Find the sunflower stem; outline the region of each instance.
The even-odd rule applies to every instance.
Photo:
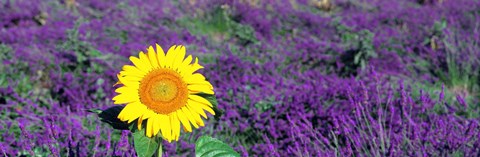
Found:
[[[162,142],[163,142],[161,138],[159,141],[158,151],[157,153],[157,157],[162,157],[163,150],[162,149]]]

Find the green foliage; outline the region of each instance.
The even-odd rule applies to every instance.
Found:
[[[373,44],[373,40],[374,34],[367,30],[362,30],[358,32],[345,31],[345,33],[342,33],[341,38],[342,36],[342,42],[352,49],[354,49],[355,50],[353,64],[362,68],[360,69],[365,69],[368,61],[370,58],[374,58],[378,57],[378,56],[374,49]]]
[[[449,155],[447,156],[458,157],[464,157],[465,156],[464,152],[463,152],[459,150],[453,152]]]
[[[199,63],[200,62],[203,64],[211,64],[215,63],[217,58],[218,58],[218,54],[222,54],[220,52],[218,53],[198,53],[197,55],[199,59]],[[192,50],[193,52],[196,50]]]
[[[91,44],[86,41],[80,40],[80,36],[79,29],[80,25],[86,20],[80,19],[76,21],[75,26],[71,29],[66,31],[67,39],[63,42],[57,45],[57,48],[62,51],[73,51],[75,55],[76,61],[74,65],[61,65],[64,72],[68,71],[72,71],[76,73],[76,75],[80,76],[82,71],[92,73],[103,73],[105,70],[105,66],[101,65],[97,62],[93,62],[92,59],[96,58],[97,59],[108,59],[112,55],[105,55],[101,52],[93,47]],[[89,37],[89,33],[84,36]]]
[[[234,38],[238,39],[240,43],[244,44],[251,43],[258,43],[259,41],[255,36],[255,31],[252,27],[248,25],[244,25],[232,19],[230,12],[229,7],[223,6],[224,7],[219,7],[208,13],[203,17],[194,18],[190,17],[184,17],[179,20],[180,25],[187,28],[192,34],[197,35],[208,35],[212,39],[218,38],[222,38],[229,39]],[[222,42],[225,40],[217,40]]]
[[[102,122],[104,122],[110,125],[115,129],[120,130],[130,130],[133,136],[134,146],[136,152],[139,157],[151,157],[161,146],[162,138],[157,136],[151,138],[146,136],[145,129],[144,125],[141,130],[137,130],[136,126],[138,122],[136,121],[133,123],[127,124],[129,123],[124,122],[117,118],[119,114],[125,106],[113,106],[105,110],[93,109],[87,111],[98,114]]]
[[[375,50],[373,43],[374,34],[368,30],[364,30],[356,31],[349,27],[342,24],[339,19],[332,24],[335,26],[341,40],[343,47],[347,50],[341,57],[342,62],[346,65],[343,70],[343,74],[349,74],[354,73],[359,66],[364,71],[367,67],[369,59],[379,57]]]
[[[366,64],[369,58],[374,58],[378,57],[378,56],[374,49],[373,44],[373,40],[374,34],[367,30],[361,30],[355,37],[354,35],[354,39],[358,39],[356,40],[359,41],[356,46],[359,50],[358,53],[355,54],[354,59],[354,64],[360,65],[361,68],[364,69],[366,68]]]
[[[438,47],[436,42],[442,43],[445,45],[446,55],[445,61],[447,66],[446,65],[446,69],[437,69],[433,70],[435,75],[437,75],[440,79],[443,82],[449,87],[463,87],[470,88],[469,91],[478,90],[472,88],[479,88],[476,85],[476,80],[479,76],[478,72],[473,69],[472,63],[478,62],[479,61],[474,59],[477,57],[471,57],[467,60],[462,62],[458,62],[460,59],[460,54],[465,55],[463,52],[467,53],[463,47],[463,45],[457,45],[462,43],[462,41],[457,41],[454,34],[446,34],[443,32],[447,29],[447,21],[443,19],[443,20],[435,22],[431,29],[431,38],[426,39],[425,44],[430,43],[432,48],[434,49]]]
[[[473,65],[476,62],[480,61],[477,57],[471,56],[468,61],[458,62],[458,61],[461,56],[459,56],[462,50],[452,44],[446,40],[442,43],[444,43],[447,49],[446,64],[447,62],[447,72],[445,73],[441,71],[437,71],[437,74],[441,80],[449,87],[460,87],[470,92],[479,92],[480,88],[477,81],[480,77],[480,74],[474,70]]]
[[[234,150],[229,146],[221,141],[211,137],[207,136],[203,136],[199,138],[198,138],[195,144],[195,151],[196,157],[221,157],[219,156],[226,157],[240,157],[240,155]]]
[[[87,53],[89,50],[90,46],[87,42],[80,40],[79,36],[80,38],[79,28],[81,24],[85,20],[81,19],[77,20],[73,28],[69,30],[67,30],[67,40],[58,46],[63,50],[71,50],[75,52],[77,58],[77,62],[82,62],[86,61],[89,54]]]
[[[262,100],[258,101],[260,102],[255,103],[255,108],[261,112],[264,112],[270,110],[275,107],[275,105],[280,103],[282,102],[277,102],[275,99],[275,97],[267,97],[266,99]]]
[[[7,45],[3,44],[0,44],[0,60],[12,59],[11,58],[10,53],[14,53],[13,52],[12,48]]]
[[[447,27],[447,21],[444,19],[440,20],[442,21],[436,21],[433,26],[432,31],[433,29],[433,34],[436,35],[444,34],[442,33]]]
[[[442,114],[447,113],[448,109],[444,103],[448,104],[458,109],[457,115],[466,117],[467,118],[472,118],[479,117],[480,115],[478,111],[478,106],[473,104],[475,98],[471,96],[463,96],[468,107],[466,109],[461,105],[457,102],[456,97],[458,95],[462,95],[455,89],[446,86],[444,90],[444,100],[438,103],[434,106],[433,111],[438,114]],[[442,82],[433,83],[421,82],[414,82],[412,86],[412,97],[416,97],[416,98],[420,97],[420,89],[425,93],[423,94],[428,94],[432,100],[436,101],[440,99],[439,95],[442,91]]]
[[[32,151],[35,156],[36,157],[44,157],[51,156],[50,150],[49,152],[47,146],[43,146],[41,147],[34,147],[29,151]],[[23,150],[18,153],[18,156],[31,156],[30,152],[26,150]],[[57,147],[58,147],[58,144],[53,144]]]
[[[106,109],[107,110],[91,109],[87,111],[94,113],[97,113],[101,120],[101,121],[106,123],[110,125],[115,129],[122,130],[129,130],[129,126],[131,125],[125,122],[124,122],[117,118],[119,113],[121,112],[124,107],[125,106],[115,106],[111,107]]]
[[[126,44],[127,43],[129,38],[128,37],[128,31],[124,30],[117,30],[116,28],[112,27],[109,27],[105,28],[105,33],[109,36],[116,39],[119,39],[122,44]]]
[[[442,114],[447,113],[449,107],[453,107],[457,109],[456,115],[468,118],[480,117],[479,109],[480,105],[475,103],[478,95],[480,94],[480,88],[478,80],[480,80],[480,74],[474,65],[478,64],[480,60],[475,56],[477,52],[472,52],[472,45],[478,45],[477,41],[465,39],[460,40],[455,33],[455,28],[449,28],[446,19],[439,20],[441,21],[436,21],[430,30],[430,36],[428,36],[422,44],[427,45],[433,50],[441,49],[446,52],[445,57],[440,60],[434,60],[439,62],[438,64],[427,58],[425,59],[414,54],[410,54],[410,58],[416,59],[408,68],[412,71],[415,71],[416,74],[431,73],[440,80],[435,83],[423,82],[414,82],[412,93],[413,97],[419,97],[421,90],[430,95],[432,99],[436,101],[439,100],[439,95],[442,90],[442,85],[445,85],[443,92],[445,98],[434,106],[433,111],[438,114]],[[467,105],[467,109],[459,103],[456,96],[462,97]],[[465,58],[465,55],[472,56]]]
[[[480,114],[478,110],[480,106],[473,104],[476,96],[480,95],[480,86],[478,80],[480,80],[480,74],[476,68],[480,60],[477,56],[475,58],[476,52],[472,52],[471,45],[478,45],[478,41],[466,39],[460,40],[456,35],[454,30],[449,29],[446,20],[436,21],[432,28],[432,38],[430,42],[432,49],[438,48],[438,43],[443,44],[446,52],[445,60],[443,60],[444,68],[437,68],[433,70],[433,74],[439,78],[441,83],[445,84],[445,99],[448,104],[455,105],[459,105],[456,99],[456,95],[463,97],[467,105],[467,109],[459,111],[459,115],[472,118],[480,116]],[[465,59],[465,55],[472,56]],[[438,89],[439,85],[436,85]],[[448,29],[449,31],[444,31]]]
[[[33,84],[30,78],[32,77],[29,74],[29,66],[27,62],[19,60],[13,60],[12,54],[14,53],[11,47],[7,46],[9,45],[0,44],[0,62],[8,61],[12,62],[8,67],[3,64],[4,63],[0,64],[0,87],[5,87],[10,86],[14,87],[15,92],[19,93],[21,97],[27,97],[32,90],[33,88]],[[16,83],[15,85],[9,85],[9,81],[12,81]],[[16,67],[14,68],[8,68],[10,67]]]
[[[134,147],[138,157],[150,157],[154,155],[157,151],[160,146],[161,148],[161,143],[163,139],[159,137],[154,137],[150,138],[145,135],[145,131],[146,131],[145,127],[141,127],[143,128],[139,131],[135,128],[132,128],[134,143]]]

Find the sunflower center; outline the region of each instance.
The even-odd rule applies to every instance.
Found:
[[[150,96],[154,101],[163,102],[168,102],[175,98],[177,96],[178,88],[176,84],[176,83],[168,79],[162,79],[152,83],[152,86],[149,92]]]
[[[176,71],[169,69],[163,68],[153,70],[146,75],[140,82],[140,86],[139,91],[140,101],[150,109],[159,114],[168,114],[177,110],[186,105],[188,97],[188,92],[186,83],[182,80],[180,75]]]

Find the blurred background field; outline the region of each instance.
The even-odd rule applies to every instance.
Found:
[[[220,119],[208,118],[205,127],[190,133],[182,133],[180,142],[169,143],[164,141],[166,156],[193,156],[194,142],[200,135],[209,135],[227,143],[244,156],[480,156],[480,122],[480,1],[472,0],[244,0],[235,1],[179,0],[174,1],[132,0],[99,1],[95,0],[0,0],[0,111],[0,154],[7,156],[135,156],[129,131],[115,131],[87,109],[96,108],[104,109],[113,106],[114,84],[123,64],[129,64],[128,57],[144,50],[147,46],[157,43],[165,49],[175,44],[187,45],[187,53],[198,57],[204,67],[201,71],[214,86],[220,108],[226,111]]]

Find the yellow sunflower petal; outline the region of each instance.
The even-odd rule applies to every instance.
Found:
[[[213,86],[210,82],[206,81],[201,81],[199,82],[192,82],[192,84],[203,85],[205,85],[209,87],[209,89],[213,90]]]
[[[205,68],[199,64],[193,64],[190,68],[190,70],[192,73],[200,69]]]
[[[215,115],[215,113],[212,108],[209,107],[202,104],[202,108],[208,112],[213,115]]]
[[[169,117],[167,115],[159,114],[159,118],[160,122],[161,132],[163,137],[168,140],[171,139],[171,133],[172,131]]]
[[[114,87],[118,85],[119,85],[123,84],[119,81],[118,81],[112,86]]]
[[[137,90],[139,88],[139,84],[138,81],[132,81],[127,79],[129,78],[122,77],[118,77],[120,83],[132,89],[133,90]]]
[[[115,84],[119,84],[126,85],[121,81],[127,81],[125,80],[124,80],[122,75],[120,73],[118,74],[117,75],[118,82]]]
[[[138,58],[133,56],[132,56],[129,58],[130,60],[134,65],[136,67],[141,71],[145,73],[148,73],[151,68],[149,68],[147,67],[151,65],[148,65],[144,62]]]
[[[138,101],[138,95],[125,94],[123,93],[118,95],[111,99],[114,101],[114,104],[124,104],[133,102]]]
[[[159,67],[157,56],[155,53],[155,51],[153,47],[151,46],[147,49],[148,51],[148,58],[150,61],[151,65],[154,69]]]
[[[157,59],[158,62],[160,67],[163,68],[166,66],[165,55],[165,53],[161,46],[160,47],[157,43],[156,46],[157,57],[158,61]]]
[[[186,57],[178,68],[178,71],[182,77],[183,78],[185,78],[185,76],[193,74],[191,73],[190,73],[186,70],[191,62],[192,61],[192,57],[190,54],[188,57],[187,55],[187,59]]]
[[[155,118],[153,117],[154,118],[150,118],[147,120],[146,135],[148,137],[152,137],[153,131],[153,123]]]
[[[189,78],[185,78],[185,82],[188,84],[203,84],[211,86],[210,82],[206,81],[205,77],[203,75],[199,73],[194,73],[196,74],[193,74],[189,76],[187,77]]]
[[[203,121],[198,113],[193,109],[187,105],[185,108],[187,108],[187,109],[191,114],[194,120],[194,121],[198,126],[203,127],[204,125]]]
[[[192,114],[191,113],[188,109],[188,108],[184,106],[184,107],[181,108],[182,112],[186,115],[188,121],[196,128],[200,127],[196,124],[198,123],[195,123],[195,119],[194,119]]]
[[[183,59],[184,60],[186,52],[186,50],[185,46],[179,45],[181,46],[178,46],[176,50],[177,50],[176,53],[175,58],[173,60],[172,67],[174,70],[178,69],[178,68],[182,63]]]
[[[144,115],[142,115],[138,118],[137,125],[138,130],[141,130],[142,125],[144,118],[143,120]]]
[[[141,81],[142,78],[141,77],[137,77],[131,76],[127,75],[129,76],[123,76],[122,78],[123,82],[137,82]]]
[[[134,102],[126,106],[130,106],[131,107],[127,109],[132,111],[133,112],[125,117],[129,120],[128,121],[127,123],[130,123],[141,116],[142,116],[142,114],[147,108],[138,102]],[[124,109],[126,109],[125,107]]]
[[[130,71],[120,71],[119,74],[121,77],[127,77],[125,76],[134,77],[141,79],[143,76],[136,75],[139,73],[133,73]]]
[[[193,115],[196,120],[197,125],[201,126],[199,127],[204,127],[205,125],[205,124],[201,118],[200,115],[196,114],[194,115]]]
[[[134,94],[136,93],[134,89],[133,91],[130,87],[124,86],[120,87],[115,90],[115,92],[120,94],[123,93]]]
[[[194,80],[196,81],[191,81],[188,83],[186,84],[191,85],[199,85],[208,86],[209,89],[213,90],[213,86],[210,82],[203,80],[204,81]]]
[[[188,65],[188,69],[187,70],[192,73],[193,73],[198,70],[204,68],[204,67],[199,64],[198,63],[198,59],[199,58],[195,57],[195,62],[189,66]]]
[[[198,63],[198,59],[197,57],[195,63],[187,65],[182,67],[181,70],[182,77],[188,77],[188,75],[191,75],[196,71],[200,69],[205,68],[199,64]]]
[[[193,58],[192,55],[188,55],[182,62],[182,66],[186,66],[190,64],[191,64]]]
[[[188,90],[193,93],[199,93],[214,94],[214,91],[209,87],[211,86],[205,85],[194,84],[192,85],[187,85]]]
[[[192,74],[186,74],[184,78],[185,82],[188,84],[195,84],[195,82],[200,82],[205,81],[205,77],[202,74],[196,73]]]
[[[159,133],[161,124],[162,123],[160,117],[160,116],[161,115],[157,114],[152,118],[149,119],[153,119],[153,127],[152,125],[153,129],[152,127],[153,136],[155,136]]]
[[[145,73],[134,66],[130,65],[125,65],[122,67],[122,71],[119,73],[122,75],[126,75],[138,77],[142,77],[146,74]]]
[[[174,46],[170,47],[166,54],[165,63],[166,61],[166,67],[168,68],[172,68],[172,64],[176,54],[176,50],[177,46],[176,45],[172,45]]]
[[[156,113],[155,113],[151,110],[147,108],[148,110],[144,112],[143,119],[145,120],[150,118],[154,116],[155,116]]]
[[[193,84],[194,82],[198,82],[205,81],[205,77],[202,74],[198,73],[193,73],[195,74],[187,75],[186,74],[185,81],[188,84]]]
[[[141,62],[142,62],[144,66],[144,70],[146,70],[148,72],[152,70],[152,66],[149,59],[145,53],[141,51],[139,53],[139,58]]]
[[[215,113],[211,107],[205,104],[194,101],[193,102],[195,106],[196,104],[196,107],[199,107],[213,115],[215,115]]]
[[[180,135],[180,122],[176,114],[177,113],[172,113],[174,114],[170,114],[170,117],[172,129],[172,139],[177,140],[178,140],[178,139]]]
[[[213,107],[213,106],[209,101],[202,97],[197,95],[189,95],[189,97],[188,95],[189,99],[197,102],[205,104],[211,107]]]
[[[127,104],[122,110],[117,117],[121,120],[124,121],[129,121],[129,123],[134,120],[138,118],[141,114],[144,109],[137,103],[129,103],[131,104]],[[138,112],[139,111],[141,112]]]
[[[203,109],[202,111],[202,108],[198,106],[196,106],[194,102],[191,102],[194,100],[188,100],[187,103],[187,105],[190,109],[195,111],[196,113],[201,115],[202,117],[207,118],[206,114],[205,113]]]
[[[192,130],[191,126],[185,115],[182,110],[178,110],[176,111],[177,115],[177,116],[180,120],[184,128],[187,132],[191,132]]]

